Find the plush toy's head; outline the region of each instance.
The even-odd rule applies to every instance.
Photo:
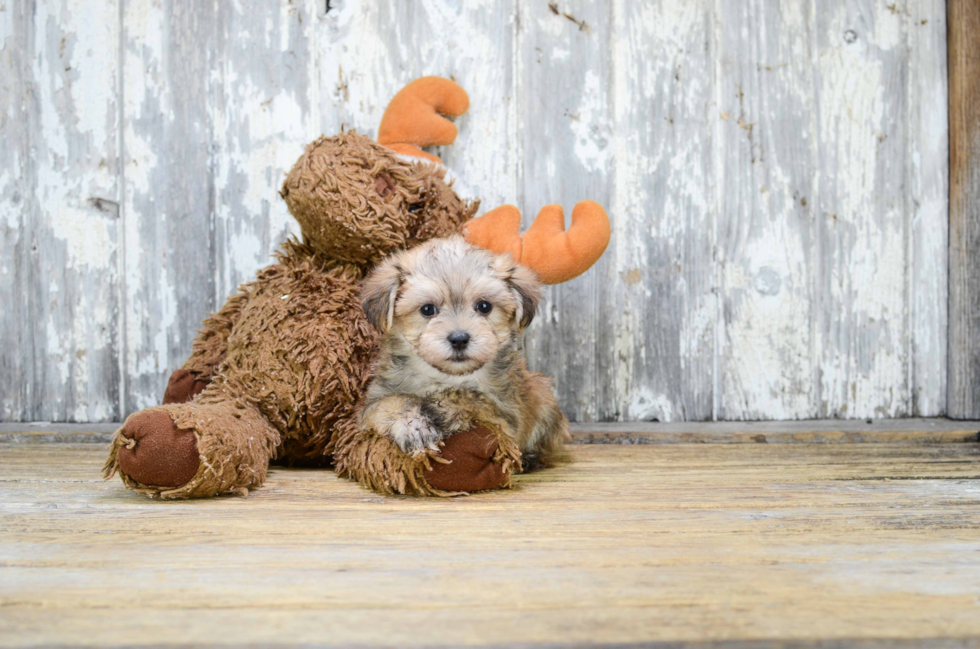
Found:
[[[368,138],[351,131],[332,137],[321,137],[308,146],[287,177],[281,193],[293,215],[301,225],[304,241],[320,255],[357,264],[372,265],[392,252],[437,237],[447,236],[458,231],[460,224],[474,214],[478,205],[462,201],[444,180],[446,169],[434,165],[408,161]]]

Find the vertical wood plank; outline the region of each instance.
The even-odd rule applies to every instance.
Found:
[[[35,322],[43,323],[44,342],[35,334],[35,420],[110,421],[119,416],[119,299],[117,262],[120,190],[118,181],[119,139],[119,14],[116,0],[52,0],[36,4],[34,20],[35,39],[34,80],[40,110],[32,148],[36,173],[35,191],[39,208],[35,242],[40,253],[34,259],[33,291],[36,301]]]
[[[549,203],[561,203],[567,211],[578,201],[587,198],[608,206],[610,202],[613,158],[611,92],[612,88],[611,31],[609,8],[605,3],[568,1],[553,3],[519,3],[518,83],[519,141],[523,153],[522,170],[518,181],[525,228],[530,224],[540,208]],[[600,305],[599,278],[607,275],[608,256],[586,274],[569,282],[546,289],[537,316],[527,335],[527,355],[530,368],[554,377],[560,406],[572,421],[589,421],[597,418],[597,335]]]
[[[216,14],[217,33],[212,73],[213,82],[215,229],[215,304],[220,306],[239,284],[254,278],[256,271],[272,262],[271,255],[288,234],[300,232],[279,194],[283,180],[305,146],[317,136],[311,87],[315,82],[315,50],[313,34],[321,2],[242,3],[236,0],[218,0]]]
[[[118,145],[118,4],[103,0],[52,0],[11,5],[6,30],[15,26],[18,34],[8,33],[4,46],[24,48],[9,58],[13,94],[7,101],[6,119],[19,119],[12,135],[11,166],[2,172],[19,176],[10,193],[4,189],[7,228],[19,219],[17,236],[11,238],[13,257],[3,267],[12,276],[12,289],[26,292],[14,301],[13,311],[22,319],[16,326],[33,330],[13,337],[32,346],[2,352],[22,355],[13,374],[2,379],[1,391],[26,396],[15,413],[5,404],[3,416],[29,420],[72,421],[104,421],[118,418],[119,360],[117,242],[119,224]],[[7,265],[10,261],[18,267],[11,272]]]
[[[905,5],[884,0],[849,0],[835,3],[815,2],[813,8],[815,19],[816,105],[819,143],[817,165],[818,202],[814,205],[817,237],[815,254],[816,328],[820,370],[819,417],[899,417],[910,413],[908,286],[908,213],[906,175],[908,157],[906,89],[908,70]]]
[[[0,348],[0,421],[28,421],[33,418],[34,398],[34,332],[32,311],[30,226],[37,218],[37,202],[34,194],[35,174],[30,151],[32,126],[36,109],[32,88],[30,68],[33,50],[32,3],[27,0],[20,0],[0,5],[0,305],[0,334],[4,338]]]
[[[215,47],[215,5],[187,0],[165,0],[159,3],[123,0],[123,5],[125,194],[124,207],[126,374],[125,409],[127,413],[159,403],[170,372],[186,361],[195,332],[205,315],[215,308],[212,225],[215,198],[211,166],[212,124],[210,97],[212,86],[212,53]]]
[[[908,4],[908,53],[909,57],[908,118],[909,153],[907,217],[910,221],[910,287],[909,306],[911,317],[911,415],[918,417],[942,416],[946,411],[947,343],[948,314],[949,142],[947,90],[946,0],[918,0]],[[980,64],[974,72],[980,74]]]
[[[324,134],[330,135],[345,127],[373,137],[389,99],[404,85],[419,76],[434,75],[452,78],[470,94],[470,111],[455,120],[460,132],[454,144],[434,150],[457,177],[459,191],[482,199],[481,212],[504,203],[515,203],[520,149],[516,139],[513,63],[514,59],[515,1],[484,0],[459,4],[448,0],[422,0],[410,3],[391,1],[372,3],[343,3],[327,12],[318,23],[320,123]]]
[[[713,119],[712,7],[710,2],[616,2],[615,7],[615,73],[616,155],[613,244],[606,256],[610,269],[602,279],[602,317],[616,324],[597,349],[600,364],[614,363],[615,396],[604,397],[615,404],[615,410],[603,413],[605,419],[674,421],[711,419],[714,395],[714,365],[717,303],[714,291],[712,176],[714,158]]]
[[[722,302],[719,360],[721,392],[716,416],[720,419],[801,419],[816,415],[813,362],[811,268],[813,241],[810,224],[814,205],[815,137],[812,110],[814,94],[810,51],[812,28],[806,4],[794,1],[716,2],[719,44],[717,49],[719,113],[713,116],[721,130],[720,147],[723,157],[717,162],[718,248]]]
[[[980,6],[969,0],[948,0],[947,9],[948,32],[950,185],[949,202],[949,291],[948,416],[956,418],[980,417],[980,254],[980,117],[980,41],[976,38],[980,30]]]

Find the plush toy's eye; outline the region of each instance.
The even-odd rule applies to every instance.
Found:
[[[493,308],[492,304],[485,300],[481,300],[476,303],[475,307],[478,312],[482,314],[489,314]]]
[[[411,204],[408,208],[408,211],[413,214],[417,214],[424,208],[424,204],[420,203]]]
[[[389,176],[382,174],[375,179],[375,187],[376,191],[382,198],[386,198],[392,194],[395,190],[394,182]]]
[[[438,312],[438,308],[432,304],[424,304],[420,309],[420,314],[427,318],[435,316]]]

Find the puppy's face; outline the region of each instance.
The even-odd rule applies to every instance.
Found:
[[[403,340],[415,355],[440,372],[451,375],[464,375],[474,372],[496,357],[502,348],[517,341],[522,331],[532,321],[540,294],[540,286],[532,271],[513,263],[508,255],[498,256],[469,244],[459,236],[428,242],[414,249],[396,254],[381,264],[365,282],[362,297],[364,311],[374,326],[387,335]]]

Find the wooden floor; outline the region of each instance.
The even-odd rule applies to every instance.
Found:
[[[718,444],[646,446],[602,445],[573,447],[574,464],[519,479],[514,490],[449,500],[378,497],[325,471],[274,469],[267,486],[246,498],[157,503],[97,477],[105,450],[101,444],[0,444],[0,645],[320,645],[561,645],[654,641],[699,641],[729,647],[750,639],[779,647],[785,639],[825,645],[892,646],[897,639],[928,639],[933,646],[980,645],[980,444]]]

